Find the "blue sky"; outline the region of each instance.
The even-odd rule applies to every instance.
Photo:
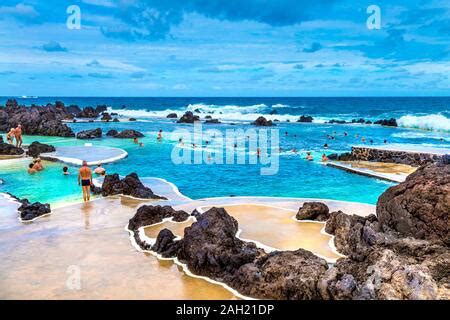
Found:
[[[450,95],[450,0],[339,1],[335,0],[94,0],[1,0],[0,8],[0,95],[77,96],[364,96],[407,95]],[[78,5],[81,10],[81,30],[69,30],[66,25],[67,15],[66,10],[69,5]],[[381,29],[367,29],[367,7],[374,4],[381,8]]]

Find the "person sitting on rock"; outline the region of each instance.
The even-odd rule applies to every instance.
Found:
[[[29,174],[33,174],[38,172],[37,171],[34,167],[34,164],[32,163],[30,163],[29,166],[28,170],[27,170]]]
[[[11,128],[9,132],[8,132],[6,137],[8,142],[10,143],[8,144],[13,144],[13,141],[15,137],[15,129],[13,128]]]
[[[20,123],[15,130],[16,146],[20,148],[22,145],[22,131]]]
[[[97,167],[96,169],[95,167],[94,173],[97,175],[103,175],[107,172],[106,171],[102,166],[102,164],[98,164]]]

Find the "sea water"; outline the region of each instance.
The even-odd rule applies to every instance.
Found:
[[[119,113],[119,119],[126,120],[130,117],[137,118],[136,122],[123,121],[118,123],[72,123],[68,124],[75,132],[100,127],[105,134],[109,129],[134,129],[143,133],[146,137],[139,140],[145,144],[142,148],[128,139],[105,137],[88,141],[97,146],[119,147],[128,152],[128,158],[106,165],[107,172],[125,175],[134,171],[141,177],[160,177],[176,184],[182,193],[194,199],[221,196],[267,196],[323,198],[374,204],[380,194],[394,184],[372,178],[353,174],[323,165],[320,160],[322,153],[330,154],[350,151],[352,146],[362,144],[361,138],[365,137],[367,145],[371,139],[375,145],[383,145],[384,141],[419,148],[423,146],[438,148],[450,148],[450,97],[420,98],[78,98],[43,97],[31,99],[17,99],[22,104],[44,104],[58,100],[63,101],[66,105],[77,104],[81,107],[105,104],[110,106],[108,111]],[[213,125],[203,125],[204,129],[217,129],[224,133],[226,129],[240,128],[244,129],[254,128],[250,123],[260,115],[280,120],[274,128],[280,131],[279,170],[277,174],[265,176],[260,174],[261,165],[237,164],[174,164],[171,157],[172,150],[177,144],[176,139],[170,139],[170,132],[181,128],[192,131],[194,126],[187,124],[177,124],[174,120],[165,118],[168,113],[175,112],[180,116],[187,110],[198,111],[201,117],[209,115],[220,120],[223,124]],[[82,199],[76,177],[77,168],[69,166],[70,176],[62,176],[62,163],[45,163],[46,170],[34,175],[28,175],[26,171],[28,163],[23,161],[1,161],[0,166],[0,178],[5,181],[0,187],[0,192],[10,192],[19,197],[25,197],[33,201],[43,201],[52,203]],[[327,124],[324,122],[331,119],[348,120],[362,118],[370,120],[384,119],[395,117],[400,126],[395,128],[372,125],[345,125]],[[25,136],[24,143],[30,143],[35,140],[57,146],[83,145],[86,141],[73,138]],[[314,123],[295,123],[299,116],[304,114],[314,116]],[[314,158],[312,162],[304,160],[307,151],[311,151]],[[163,130],[163,141],[156,140],[158,130]],[[297,154],[290,152],[292,148],[299,150]],[[328,139],[327,135],[335,136],[334,140]],[[329,145],[328,149],[323,148],[324,143]],[[244,153],[249,150],[237,150]]]

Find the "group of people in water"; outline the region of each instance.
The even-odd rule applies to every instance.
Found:
[[[15,146],[20,148],[22,145],[22,128],[20,124],[17,124],[19,125],[15,128],[11,128],[9,132],[7,133],[6,138],[9,144],[14,145],[14,139],[15,141]]]

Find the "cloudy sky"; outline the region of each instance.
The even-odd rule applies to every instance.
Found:
[[[446,0],[343,0],[118,0],[1,0],[0,8],[0,95],[77,96],[363,96],[406,95],[450,95],[450,1]],[[379,30],[366,28],[368,5],[377,4],[381,10],[381,26]],[[81,29],[68,29],[66,22],[69,16],[67,7],[75,4],[81,9]]]

